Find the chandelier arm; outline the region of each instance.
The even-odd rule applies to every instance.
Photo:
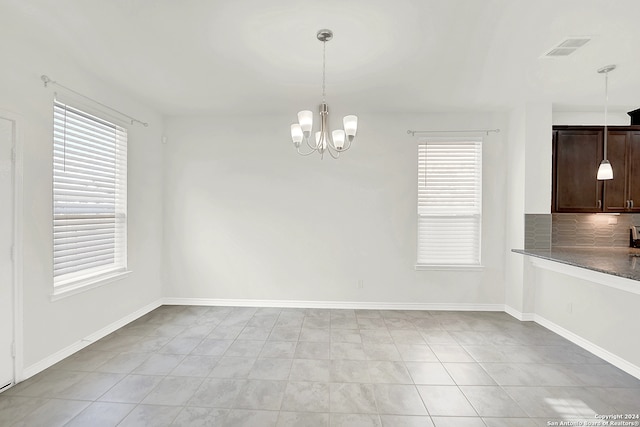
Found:
[[[336,149],[336,153],[335,156],[331,148],[328,148],[327,150],[333,159],[338,159],[340,155],[340,151],[339,153]]]
[[[317,147],[312,146],[310,143],[310,138],[306,138],[305,140],[307,145],[311,150],[316,151],[317,151]]]
[[[328,140],[327,147],[327,151],[331,152],[329,153],[334,153],[339,154],[339,150],[337,150],[335,146],[333,144],[329,138]]]
[[[302,155],[303,156],[308,156],[315,153],[318,150],[311,150],[310,152],[306,153],[301,152],[300,147],[295,148],[297,149],[298,154]]]
[[[337,150],[333,144],[332,138],[330,137],[328,132],[324,131],[321,135],[321,143],[320,145],[326,149],[328,152],[331,149]]]
[[[343,152],[349,150],[349,147],[350,149],[352,144],[347,138],[345,141],[345,146],[343,146],[343,148],[339,150],[333,144],[332,146],[337,153]]]
[[[335,146],[333,142],[332,138],[329,137],[327,133],[327,147],[333,148],[336,152],[339,151]]]

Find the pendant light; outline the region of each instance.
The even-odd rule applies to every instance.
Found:
[[[598,73],[605,74],[605,97],[604,120],[604,152],[603,159],[597,171],[597,180],[613,180],[613,172],[611,164],[607,159],[607,149],[608,131],[607,127],[608,105],[608,73],[616,69],[616,65],[608,65],[597,70]]]

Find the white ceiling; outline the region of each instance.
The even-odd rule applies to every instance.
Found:
[[[327,101],[343,110],[414,112],[471,110],[503,110],[523,102],[553,102],[558,109],[600,109],[604,98],[604,79],[595,70],[612,62],[619,68],[610,75],[610,104],[617,109],[640,108],[640,0],[187,0],[0,0],[0,14],[10,18],[12,27],[51,44],[93,74],[130,92],[133,96],[168,115],[237,112],[288,112],[314,107],[321,98],[322,44],[314,36],[319,28],[331,28],[336,35],[327,45]],[[554,59],[540,57],[567,36],[593,36],[593,40],[570,57]],[[67,84],[61,76],[51,76]]]

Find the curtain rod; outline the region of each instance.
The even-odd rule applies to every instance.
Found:
[[[44,84],[45,89],[50,84],[58,86],[66,90],[75,94],[91,101],[101,106],[119,114],[129,119],[131,124],[138,123],[144,126],[144,127],[148,127],[148,123],[137,119],[122,112],[100,102],[94,99],[82,94],[59,83],[50,79],[47,75],[42,75],[41,78]]]
[[[487,135],[491,132],[500,133],[500,128],[494,129],[481,129],[459,130],[407,130],[407,134],[413,136],[417,133],[486,133]]]

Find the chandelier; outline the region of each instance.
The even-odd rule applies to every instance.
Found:
[[[333,31],[326,29],[322,29],[317,32],[317,39],[323,43],[323,66],[322,89],[322,102],[319,107],[320,121],[320,130],[314,133],[315,141],[310,141],[313,125],[313,115],[312,111],[306,110],[298,112],[298,123],[291,124],[291,134],[292,140],[299,154],[305,156],[318,152],[322,159],[326,151],[335,159],[339,158],[340,153],[349,149],[355,137],[357,130],[357,116],[353,115],[348,115],[343,118],[343,123],[344,129],[333,130],[330,138],[329,133],[328,116],[329,112],[325,97],[326,93],[325,86],[326,64],[326,42],[333,38]],[[302,152],[301,147],[303,139],[310,151],[306,152]]]

